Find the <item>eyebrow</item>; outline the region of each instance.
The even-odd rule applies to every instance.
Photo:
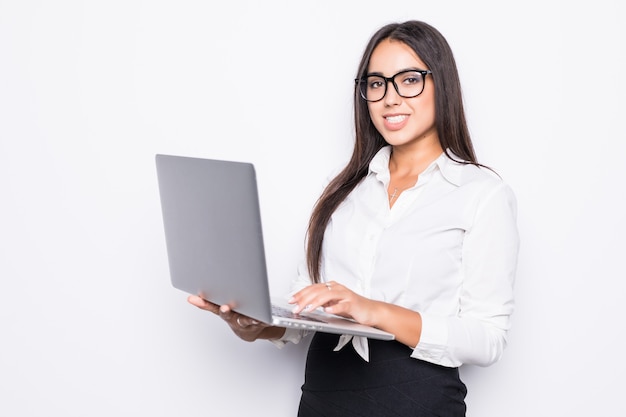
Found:
[[[414,67],[410,67],[408,68],[402,69],[393,74],[392,76],[403,72],[410,71],[427,71],[425,70],[420,68]],[[370,72],[366,73],[366,76],[378,76],[385,77],[382,72]]]

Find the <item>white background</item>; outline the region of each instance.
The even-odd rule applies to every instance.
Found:
[[[155,153],[252,161],[257,167],[272,291],[285,292],[301,254],[309,212],[329,174],[345,162],[352,148],[352,82],[365,42],[380,25],[413,18],[430,22],[444,34],[455,52],[463,84],[468,117],[479,159],[499,172],[517,193],[522,243],[517,284],[517,307],[508,347],[502,360],[490,368],[464,367],[461,372],[468,387],[468,417],[626,416],[624,397],[624,268],[626,223],[624,219],[626,59],[625,11],[619,0],[577,1],[531,0],[520,2],[480,1],[239,1],[235,2],[110,0],[106,1],[0,1],[0,416],[161,416],[254,415],[295,416],[302,381],[306,344],[277,349],[268,342],[246,343],[235,338],[220,320],[187,304],[185,294],[170,287],[154,162]]]

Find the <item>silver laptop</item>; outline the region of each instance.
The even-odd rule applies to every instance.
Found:
[[[393,335],[375,328],[359,324],[351,320],[319,311],[295,315],[291,311],[292,307],[281,299],[270,297],[255,169],[251,163],[156,154],[156,165],[171,281],[174,287],[190,294],[194,294],[219,305],[228,304],[237,312],[271,325],[332,333],[360,335],[375,339],[390,340],[395,339]]]

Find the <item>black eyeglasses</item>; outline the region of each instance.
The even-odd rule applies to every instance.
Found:
[[[369,102],[376,102],[382,100],[386,94],[388,82],[391,82],[399,96],[406,98],[412,98],[417,96],[423,92],[424,88],[426,75],[433,73],[429,70],[413,70],[402,71],[390,77],[386,77],[379,75],[367,75],[366,77],[355,79],[355,82],[359,89],[360,94],[362,98]]]

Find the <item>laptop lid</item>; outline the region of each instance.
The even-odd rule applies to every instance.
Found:
[[[271,321],[271,309],[267,302],[269,294],[263,240],[254,166],[249,163],[214,160],[166,155],[156,155],[157,171],[171,282],[174,287],[188,293],[197,295],[219,305],[228,304],[242,314],[267,322]]]
[[[393,339],[393,335],[368,326],[364,326],[347,319],[316,312],[294,317],[276,317],[272,313],[272,304],[269,289],[255,167],[250,163],[157,154],[156,159],[158,181],[171,282],[174,287],[188,293],[198,295],[218,305],[228,304],[237,312],[264,322],[280,326],[359,335],[388,340]]]

